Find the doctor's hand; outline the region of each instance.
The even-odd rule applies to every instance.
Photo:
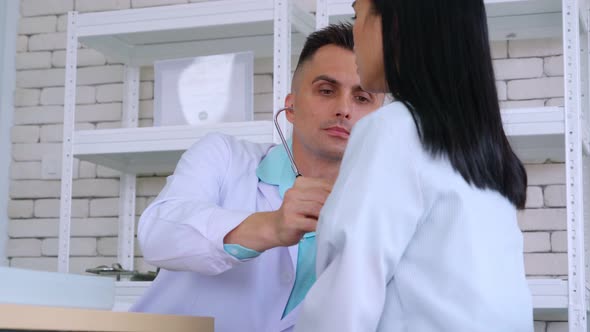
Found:
[[[296,179],[293,187],[286,192],[280,209],[274,212],[274,236],[277,241],[277,246],[290,246],[298,243],[305,233],[315,232],[320,212],[320,211],[332,189],[333,183],[324,179],[312,178],[301,176]]]
[[[306,232],[315,232],[320,211],[332,189],[333,183],[326,180],[301,176],[297,178],[292,188],[285,193],[283,202],[279,210],[268,212],[257,212],[252,214],[226,235],[223,240],[223,244],[238,244],[247,248],[261,252],[276,247],[283,247],[297,244]]]

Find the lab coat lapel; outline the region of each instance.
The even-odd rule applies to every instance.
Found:
[[[299,245],[297,244],[292,246],[291,246],[288,248],[292,262],[293,266],[293,270],[296,271],[298,254]]]

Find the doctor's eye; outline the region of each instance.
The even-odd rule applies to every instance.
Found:
[[[371,99],[365,96],[359,95],[354,97],[356,98],[355,99],[359,102],[365,104],[363,103],[367,103],[371,102]]]
[[[331,89],[320,89],[319,92],[323,95],[324,95],[328,96],[333,94],[335,92]]]

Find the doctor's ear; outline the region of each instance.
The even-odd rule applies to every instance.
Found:
[[[292,123],[293,123],[295,117],[294,106],[294,94],[291,93],[287,95],[287,96],[285,99],[285,107],[289,107],[292,109],[290,110],[286,110],[285,114],[288,121]]]
[[[287,107],[289,107],[292,109],[288,109],[285,111],[285,115],[287,119],[290,123],[293,123],[295,119],[295,113],[294,109],[292,105],[291,105]]]

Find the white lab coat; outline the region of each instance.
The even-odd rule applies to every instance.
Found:
[[[145,260],[149,263],[162,268],[154,283],[133,307],[132,311],[155,313],[204,316],[215,317],[215,332],[264,332],[291,331],[298,313],[298,307],[285,317],[281,319],[294,282],[297,254],[297,246],[267,250],[258,257],[242,263],[224,251],[223,237],[254,212],[277,210],[282,203],[277,187],[260,182],[256,174],[257,166],[273,145],[240,141],[230,136],[209,135],[196,144],[183,155],[173,175],[168,178],[166,186],[157,198],[144,212],[139,222],[138,237]]]
[[[355,125],[334,188],[321,213],[317,233],[317,280],[304,301],[295,330],[299,332],[370,332],[375,331],[444,332],[533,332],[531,295],[525,278],[522,235],[518,227],[515,207],[496,191],[477,189],[464,181],[446,158],[434,158],[422,147],[411,115],[403,103],[395,102],[364,118]]]

